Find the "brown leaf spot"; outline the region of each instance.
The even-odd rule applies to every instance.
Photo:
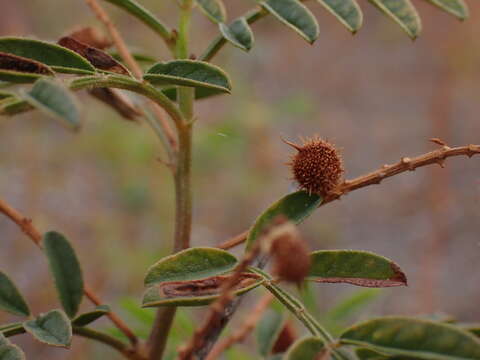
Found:
[[[58,41],[58,44],[75,52],[87,59],[93,66],[99,69],[116,73],[124,75],[130,75],[127,69],[123,65],[118,62],[112,57],[103,51],[87,45],[77,40],[72,37],[67,36],[62,38]]]
[[[205,279],[186,281],[166,282],[159,285],[159,294],[168,298],[181,297],[207,296],[220,294],[222,286],[231,276],[214,276]],[[238,290],[246,287],[254,283],[259,280],[260,276],[256,274],[248,273],[242,273],[239,280],[235,285],[232,290]]]
[[[122,93],[115,89],[105,88],[96,88],[89,90],[90,94],[99,100],[110,106],[118,112],[124,119],[135,121],[138,116],[142,115],[140,111],[128,100]]]
[[[11,70],[19,72],[31,73],[47,75],[53,75],[52,71],[45,65],[41,63],[34,60],[10,54],[6,53],[0,52],[0,69],[7,70]]]

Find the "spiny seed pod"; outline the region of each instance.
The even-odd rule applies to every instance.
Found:
[[[337,149],[330,143],[316,136],[303,142],[302,146],[283,140],[287,144],[295,148],[299,152],[292,157],[290,164],[295,179],[299,185],[300,188],[314,194],[325,196],[331,192],[339,183],[344,172],[342,159]]]

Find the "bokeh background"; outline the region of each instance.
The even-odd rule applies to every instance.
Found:
[[[423,18],[423,35],[413,43],[400,28],[365,1],[360,2],[365,15],[364,28],[354,37],[316,2],[308,6],[319,18],[321,36],[313,47],[271,17],[254,24],[256,44],[249,54],[228,45],[214,61],[231,75],[235,89],[232,94],[198,102],[194,142],[194,214],[193,245],[215,245],[248,228],[258,214],[272,202],[294,188],[286,164],[292,151],[280,140],[282,136],[296,142],[299,136],[322,135],[342,148],[347,178],[355,177],[407,156],[414,156],[436,148],[428,139],[436,136],[452,146],[480,142],[480,4],[470,0],[471,18],[463,23],[420,0],[414,2]],[[82,93],[83,131],[73,135],[56,122],[35,112],[12,118],[0,118],[0,197],[31,218],[42,231],[58,230],[75,242],[87,282],[144,337],[153,316],[153,310],[139,310],[144,273],[151,264],[172,250],[173,184],[168,170],[156,159],[163,154],[159,143],[146,125],[128,122],[97,101]],[[446,169],[435,166],[391,178],[378,186],[364,188],[320,209],[300,227],[312,249],[363,249],[382,254],[396,261],[407,272],[409,287],[359,293],[368,303],[355,316],[344,319],[344,323],[332,324],[334,306],[362,290],[346,285],[316,285],[314,311],[334,327],[377,314],[448,314],[462,321],[480,321],[479,253],[480,159],[461,158],[448,159]],[[0,35],[32,36],[53,41],[77,26],[100,26],[83,1],[27,0],[1,0]],[[1,269],[12,276],[37,313],[58,305],[44,257],[16,226],[0,216]],[[31,359],[116,359],[120,356],[104,347],[75,338],[71,352],[42,346],[25,336],[15,338]],[[132,49],[148,53],[161,60],[167,59],[166,49],[150,30],[113,6],[105,5]],[[199,11],[195,12],[191,46],[193,54],[201,53],[218,31]],[[140,0],[169,25],[175,26],[177,11],[175,1]],[[189,335],[203,309],[181,311],[175,329],[176,344]],[[237,346],[227,355],[232,359],[257,359],[250,346]],[[231,19],[253,5],[240,0],[226,3]],[[252,292],[243,306],[244,311],[252,307],[256,296]],[[95,326],[113,332],[108,321],[101,320]],[[18,320],[0,313],[0,322]],[[241,311],[233,327],[244,317]]]

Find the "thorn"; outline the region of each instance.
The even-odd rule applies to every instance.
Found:
[[[415,166],[414,168],[411,162],[411,159],[408,157],[404,157],[401,159],[401,163],[407,165],[407,166],[410,171],[414,171],[415,170]]]
[[[288,145],[294,148],[298,151],[302,150],[301,149],[301,147],[296,144],[293,143],[287,140],[281,136],[282,137],[280,137],[283,142]]]
[[[441,146],[447,146],[447,144],[442,140],[438,138],[430,138],[429,141],[430,141]]]
[[[468,144],[467,156],[470,158],[474,155],[479,152],[477,148],[472,144],[470,144],[469,146]]]

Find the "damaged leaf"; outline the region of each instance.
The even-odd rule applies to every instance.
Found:
[[[170,306],[199,306],[208,304],[215,300],[222,292],[223,284],[230,279],[230,275],[222,275],[220,276],[214,276],[198,280],[177,281],[161,283],[149,288],[145,293],[143,299],[143,307]],[[260,285],[264,280],[262,276],[251,273],[242,273],[238,281],[233,288],[233,294],[240,295]]]
[[[354,285],[366,287],[383,287],[406,286],[407,282],[406,277],[397,264],[386,258],[366,251],[341,250],[323,250],[311,253],[311,267],[307,280],[323,283],[348,283]]]
[[[130,76],[129,72],[122,64],[117,61],[111,56],[103,51],[93,47],[81,42],[70,36],[62,37],[58,42],[58,44],[73,51],[78,54],[85,58],[95,67],[102,70],[106,71],[120,74]]]
[[[53,70],[46,65],[31,59],[7,53],[0,52],[0,80],[15,83],[32,83],[42,76],[53,76],[54,74]]]
[[[14,55],[34,60],[46,65],[57,72],[79,74],[94,74],[95,68],[85,59],[69,49],[51,43],[35,40],[22,38],[8,37],[4,37],[0,39],[0,52],[8,53]]]

